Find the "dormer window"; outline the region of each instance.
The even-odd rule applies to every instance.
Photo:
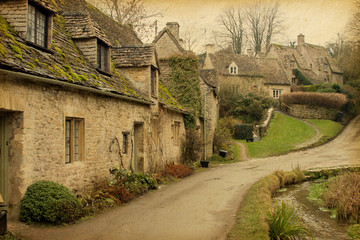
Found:
[[[102,71],[107,72],[109,72],[109,64],[110,50],[109,46],[102,42],[103,41],[98,40],[97,43],[97,68]]]
[[[238,74],[238,69],[237,65],[233,62],[232,62],[229,67],[229,73],[233,75]]]
[[[48,29],[49,15],[45,11],[34,5],[29,3],[28,7],[27,28],[27,40],[30,42],[42,47],[47,48],[48,48],[48,34],[49,30]]]

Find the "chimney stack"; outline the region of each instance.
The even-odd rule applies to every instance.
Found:
[[[209,54],[214,54],[215,52],[215,45],[213,44],[207,44],[206,47],[206,53]]]
[[[253,57],[254,55],[254,53],[252,49],[247,49],[247,54],[249,57]]]
[[[178,23],[176,22],[168,22],[166,25],[168,29],[174,36],[178,41],[179,39],[179,27],[180,27]]]
[[[305,42],[305,36],[300,33],[300,36],[299,34],[297,38],[298,44],[298,46],[300,46],[304,44]]]

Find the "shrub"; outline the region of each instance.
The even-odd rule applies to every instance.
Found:
[[[70,223],[75,221],[82,216],[82,208],[79,200],[72,194],[68,188],[54,182],[42,180],[36,182],[28,187],[26,193],[21,201],[20,210],[20,220],[26,222],[33,222],[55,224]]]
[[[299,92],[294,92],[292,93],[282,94],[281,97],[281,102],[286,104],[287,105],[298,104],[321,107],[340,110],[348,101],[347,97],[343,94],[335,93],[321,93]]]
[[[276,204],[273,211],[268,212],[268,218],[270,230],[270,239],[274,240],[283,239],[305,239],[306,236],[312,236],[310,230],[302,223],[300,219],[296,214],[295,210],[283,202],[281,204],[277,203]]]
[[[221,150],[229,150],[230,146],[232,143],[232,137],[230,129],[226,126],[226,121],[222,119],[217,122],[216,130],[215,128],[213,146],[214,144],[214,152],[218,152]]]
[[[348,219],[354,221],[358,223],[360,222],[360,172],[355,172],[353,173],[346,173],[342,175],[330,180],[328,187],[323,194],[323,199],[326,206],[330,208],[336,208],[338,214],[338,218]]]
[[[193,174],[194,172],[192,169],[182,164],[167,164],[164,171],[164,175],[167,176],[172,176],[176,178],[184,178]]]
[[[253,136],[253,126],[249,124],[243,124],[241,125],[235,125],[234,134],[235,135],[233,135],[235,139],[243,139],[252,138]]]
[[[201,155],[203,147],[203,140],[198,132],[195,128],[190,128],[186,129],[186,137],[184,153],[184,159],[185,163],[192,163],[197,161],[202,157]]]

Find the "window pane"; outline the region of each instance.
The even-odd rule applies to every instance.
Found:
[[[70,148],[71,140],[71,135],[70,137],[71,131],[71,122],[70,120],[66,120],[65,143],[65,163],[70,163],[71,161],[71,146]]]
[[[27,32],[27,40],[33,42],[35,42],[35,7],[34,7],[30,5],[28,7],[28,15]]]
[[[46,29],[46,16],[42,13],[38,11],[37,13],[36,26],[36,43],[40,45],[45,47],[45,43],[46,41],[45,37],[46,37],[45,33]]]

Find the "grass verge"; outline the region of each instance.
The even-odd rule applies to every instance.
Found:
[[[308,119],[306,121],[316,126],[320,131],[321,135],[327,138],[328,139],[330,139],[334,137],[343,129],[343,125],[340,123],[329,120],[321,119]]]
[[[239,209],[236,218],[236,223],[228,235],[227,240],[234,240],[244,239],[248,240],[263,240],[270,239],[269,234],[269,225],[267,219],[267,214],[272,207],[272,194],[281,187],[286,185],[300,182],[305,179],[304,174],[297,168],[291,172],[285,173],[281,171],[278,171],[260,180],[251,187],[245,196]]]
[[[297,145],[306,141],[310,139],[316,135],[316,132],[314,128],[301,121],[283,114],[275,113],[270,126],[268,130],[268,134],[264,137],[258,142],[249,142],[241,141],[246,145],[248,152],[248,156],[251,158],[260,158],[288,153]]]

